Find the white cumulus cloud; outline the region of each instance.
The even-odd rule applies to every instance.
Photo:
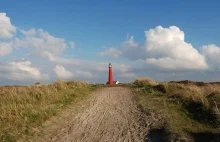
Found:
[[[22,47],[30,49],[36,54],[40,56],[45,52],[48,52],[54,55],[58,55],[60,54],[68,47],[64,39],[62,38],[58,38],[51,35],[47,32],[41,29],[38,30],[32,29],[28,31],[21,30],[21,31],[25,36],[25,37],[21,39],[17,38],[15,39],[14,44],[15,47]]]
[[[64,79],[68,79],[72,77],[73,77],[73,73],[69,71],[65,68],[63,66],[57,65],[54,69],[54,71],[58,77]]]
[[[6,16],[6,13],[0,13],[0,39],[2,39],[11,38],[16,31],[16,30],[15,26],[12,25],[9,17]]]
[[[98,53],[103,56],[109,56],[118,57],[120,56],[125,57],[131,60],[140,61],[144,61],[147,65],[151,65],[157,67],[158,69],[173,70],[189,71],[190,70],[204,70],[209,69],[204,56],[199,53],[197,49],[196,49],[189,43],[185,42],[185,36],[184,32],[179,29],[179,28],[175,26],[171,26],[168,28],[164,28],[161,26],[157,26],[156,28],[145,31],[146,41],[145,45],[139,44],[134,41],[134,36],[127,36],[128,39],[119,46],[114,48],[110,48],[103,52]]]
[[[219,67],[220,63],[220,47],[217,46],[213,44],[209,44],[211,45],[206,45],[202,47],[202,50],[205,57],[206,57],[210,64],[213,64],[211,65],[215,66]]]
[[[1,43],[0,41],[0,56],[4,56],[10,54],[12,50],[11,43]]]
[[[22,29],[20,29],[20,31],[23,35],[28,36],[32,36],[36,34],[36,30],[33,28],[31,29],[26,31]]]
[[[185,42],[184,39],[184,32],[179,29],[179,28],[175,26],[171,26],[168,28],[164,28],[161,26],[159,26],[154,29],[151,29],[147,31],[145,31],[146,41],[146,47],[145,45],[146,51],[148,56],[146,60],[147,63],[162,69],[181,70],[204,70],[208,68],[208,66],[205,59],[203,55],[202,55],[190,44]]]
[[[34,80],[46,80],[50,77],[46,74],[42,74],[39,69],[35,68],[31,66],[31,62],[29,61],[20,61],[18,62],[11,62],[6,64],[4,63],[0,63],[0,78],[3,78],[11,80],[25,81]]]

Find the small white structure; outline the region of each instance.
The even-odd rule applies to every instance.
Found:
[[[114,81],[114,84],[119,84],[119,81]]]
[[[113,83],[117,85],[117,84],[121,83],[118,81],[113,81]],[[108,84],[108,82],[105,83]]]

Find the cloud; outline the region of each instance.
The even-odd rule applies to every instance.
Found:
[[[63,38],[58,38],[53,36],[47,32],[41,29],[39,29],[37,30],[32,28],[32,29],[26,31],[22,29],[19,29],[19,30],[24,36],[21,38],[15,38],[15,40],[13,42],[13,46],[17,48],[24,49],[24,48],[28,50],[31,54],[39,57],[43,57],[47,59],[51,62],[54,62],[58,64],[65,64],[72,65],[79,64],[79,60],[78,59],[74,59],[62,58],[61,56],[63,52],[64,51],[69,47]],[[69,46],[71,47],[69,48],[74,48],[75,43],[73,42],[75,41],[70,41]]]
[[[179,28],[175,26],[171,26],[168,28],[164,28],[161,26],[159,26],[154,29],[151,29],[147,31],[145,31],[146,41],[146,46],[145,46],[148,56],[146,60],[147,63],[157,67],[161,69],[182,70],[203,70],[208,69],[208,66],[204,57],[190,44],[185,42],[184,39],[184,32],[179,29]]]
[[[92,73],[91,73],[87,71],[83,71],[77,70],[73,72],[72,72],[68,70],[63,66],[59,65],[55,65],[57,66],[53,69],[57,76],[62,79],[67,79],[80,78],[84,78],[91,79],[93,77]]]
[[[0,78],[2,78],[10,80],[26,81],[29,80],[45,80],[49,79],[49,76],[46,74],[42,74],[39,69],[32,67],[31,66],[31,62],[29,61],[19,61],[19,62],[1,63],[0,64]]]
[[[33,36],[37,33],[35,29],[33,28],[31,29],[26,31],[22,29],[18,30],[25,36]]]
[[[12,50],[11,43],[1,43],[0,41],[0,56],[4,56],[10,54]]]
[[[98,54],[101,56],[107,56],[114,57],[118,57],[123,53],[118,49],[114,48],[110,48],[106,50],[107,51],[101,52]]]
[[[145,31],[146,41],[146,46],[145,46],[147,53],[148,57],[146,60],[147,63],[157,67],[161,69],[180,70],[203,70],[208,69],[208,66],[204,57],[190,44],[185,42],[184,39],[184,32],[179,29],[179,28],[175,26],[171,26],[168,28],[163,28],[162,26],[158,26],[154,29],[151,29],[147,31]]]
[[[127,39],[128,38],[127,40],[123,42],[119,48],[121,48],[123,56],[131,60],[135,60],[144,59],[147,57],[145,49],[143,45],[135,42],[134,40],[134,36],[130,36],[130,38],[128,35]]]
[[[25,48],[31,49],[36,55],[41,56],[46,52],[50,53],[54,55],[58,55],[62,53],[68,47],[64,39],[62,38],[57,38],[51,35],[47,32],[41,29],[38,30],[32,29],[28,31],[20,30],[21,32],[24,36],[22,39],[16,38],[14,42],[14,46],[16,47]]]
[[[141,44],[136,43],[134,40],[134,36],[127,36],[128,39],[119,46],[114,48],[110,48],[103,52],[100,52],[100,55],[105,56],[110,56],[117,57],[121,56],[127,58],[131,60],[139,61],[143,61],[149,65],[156,67],[158,69],[173,70],[177,71],[178,70],[186,71],[197,70],[205,70],[209,68],[206,62],[205,57],[198,52],[190,43],[185,42],[185,36],[184,32],[179,29],[179,28],[175,26],[171,26],[168,28],[163,28],[162,26],[158,26],[154,29],[151,29],[145,32],[146,42],[145,46]]]
[[[176,59],[176,60],[169,57],[165,57],[163,58],[157,58],[159,59],[151,58],[147,58],[146,61],[147,63],[152,65],[161,69],[170,70],[175,70],[184,71],[197,70],[201,69],[203,70],[208,68],[206,66],[202,67],[201,64],[205,63],[203,61],[191,62],[183,60]]]
[[[35,55],[39,57],[43,57],[47,59],[51,62],[54,62],[58,64],[67,64],[72,65],[79,64],[79,60],[77,59],[72,59],[62,58],[61,56],[63,52],[64,51],[69,47],[63,38],[58,38],[53,36],[47,32],[41,29],[36,30],[32,28],[32,29],[26,31],[22,29],[18,30],[24,35],[22,38],[15,38],[14,43],[13,41],[13,46],[17,48],[21,48],[21,49],[25,48],[33,55]],[[69,46],[72,48],[74,48],[74,41],[70,41]]]
[[[207,59],[211,65],[215,68],[217,67],[218,69],[220,66],[220,47],[215,46],[217,45],[211,44],[210,45],[206,45],[202,47],[203,54]]]
[[[64,58],[57,56],[54,55],[46,51],[41,53],[42,57],[43,57],[47,58],[50,62],[54,62],[58,64],[71,65],[79,65],[80,64],[80,60],[78,59]]]
[[[143,59],[146,58],[146,54],[144,46],[140,44],[135,42],[134,40],[134,36],[131,36],[127,35],[127,40],[123,42],[120,46],[116,47],[112,47],[107,49],[104,51],[99,53],[100,56],[117,57],[123,57],[133,60]]]
[[[0,13],[0,39],[4,39],[11,38],[16,31],[16,30],[15,26],[12,25],[9,17],[6,16],[6,13]]]
[[[63,66],[58,65],[53,69],[56,74],[59,78],[66,79],[71,79],[69,78],[73,77],[73,73],[65,69]]]

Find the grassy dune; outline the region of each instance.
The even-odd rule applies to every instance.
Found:
[[[145,113],[152,116],[157,120],[156,125],[152,126],[152,129],[162,128],[165,129],[166,136],[173,137],[180,137],[182,136],[191,138],[194,136],[202,139],[203,137],[198,134],[211,134],[204,139],[210,140],[207,137],[215,137],[217,134],[219,139],[220,117],[220,83],[213,83],[193,82],[189,81],[173,82],[165,82],[157,83],[149,79],[138,79],[131,85],[138,90],[138,99]]]
[[[63,109],[68,105],[74,103],[87,97],[89,93],[92,89],[91,85],[84,82],[68,82],[58,81],[50,85],[26,86],[10,86],[0,87],[0,141],[14,141],[20,138],[33,135],[33,134],[37,127],[41,126],[42,123],[52,116],[56,115],[57,113]]]

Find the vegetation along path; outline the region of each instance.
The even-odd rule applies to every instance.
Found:
[[[102,142],[119,141],[117,142],[132,141],[139,142],[144,141],[147,129],[146,121],[143,115],[140,111],[133,97],[131,89],[124,87],[104,87],[94,92],[92,96],[82,104],[75,108],[74,112],[69,113],[69,116],[65,117],[65,119],[60,118],[58,124],[51,123],[47,125],[45,130],[45,134],[42,138],[36,137],[35,141],[51,141],[58,142],[62,141],[69,142],[81,142],[79,141],[88,142],[98,141]]]

